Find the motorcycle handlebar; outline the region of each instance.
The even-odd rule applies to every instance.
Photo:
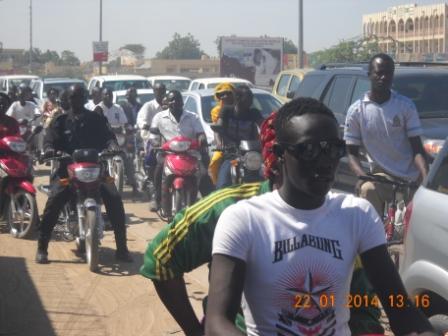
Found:
[[[56,161],[71,160],[73,156],[64,152],[59,155],[57,155],[43,159],[43,163],[48,162],[55,160]],[[124,155],[125,153],[124,151],[120,150],[116,150],[112,151],[104,151],[98,154],[99,159],[102,159],[119,155]]]

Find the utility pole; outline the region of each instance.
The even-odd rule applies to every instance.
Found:
[[[100,11],[99,28],[99,41],[102,42],[102,0],[100,0]],[[100,61],[99,64],[99,75],[102,75],[102,61]]]
[[[298,0],[298,5],[299,9],[298,14],[298,60],[298,65],[299,69],[304,67],[303,52],[303,0]]]
[[[30,0],[29,8],[30,14],[30,30],[29,35],[30,41],[29,58],[29,72],[31,75],[32,71],[32,49],[33,51],[32,42],[32,0]]]

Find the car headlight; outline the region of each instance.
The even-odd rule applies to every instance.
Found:
[[[175,140],[170,142],[169,147],[172,151],[177,152],[184,152],[190,148],[191,142],[189,141],[177,141]]]
[[[444,140],[432,139],[425,139],[423,142],[424,147],[427,153],[434,157],[439,153],[443,146],[445,142]]]
[[[27,145],[26,147],[26,143],[24,140],[20,140],[18,139],[16,140],[10,141],[6,141],[7,144],[11,150],[18,153],[22,153],[25,152]]]
[[[116,137],[118,144],[120,147],[124,145],[126,141],[126,139],[124,135],[120,134],[116,134]]]
[[[95,181],[99,178],[100,172],[100,168],[98,167],[84,167],[80,168],[76,168],[75,171],[75,177],[80,181],[86,183],[90,183]]]
[[[250,151],[245,154],[243,158],[243,164],[246,169],[251,170],[258,170],[261,168],[262,162],[262,157],[260,153],[254,151]]]

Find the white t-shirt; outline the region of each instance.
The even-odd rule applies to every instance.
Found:
[[[93,111],[97,105],[92,101],[94,100],[90,100],[83,106],[87,109],[91,111]]]
[[[96,106],[101,106],[104,115],[108,120],[110,125],[113,126],[124,126],[128,121],[125,113],[121,106],[114,104],[109,108],[102,102]]]
[[[41,113],[38,108],[34,103],[27,101],[26,101],[24,106],[21,105],[19,101],[15,101],[15,102],[11,104],[11,105],[6,113],[6,115],[7,115],[14,118],[18,121],[21,119],[26,119],[30,122],[35,116],[36,115],[41,114]]]
[[[136,122],[138,127],[141,129],[146,125],[150,126],[155,115],[159,112],[163,111],[162,107],[161,106],[157,101],[156,99],[153,99],[142,106],[137,115],[137,120]]]
[[[199,133],[204,133],[204,130],[197,114],[184,110],[178,123],[169,110],[165,110],[156,114],[152,121],[151,128],[158,128],[164,138],[168,141],[174,137],[181,135],[187,137],[191,139],[196,139]]]
[[[393,91],[389,100],[380,105],[370,100],[369,93],[366,93],[363,98],[351,105],[347,113],[344,136],[344,140],[349,144],[356,145],[363,145],[371,159],[382,169],[391,175],[405,179],[414,181],[419,177],[419,172],[414,162],[414,155],[408,138],[422,135],[422,130],[419,117],[414,103],[408,98]]]
[[[350,335],[349,320],[348,296],[355,258],[358,254],[385,243],[385,232],[380,219],[368,201],[349,195],[328,193],[325,202],[321,207],[311,210],[302,210],[292,207],[282,200],[277,190],[247,200],[243,200],[227,208],[220,217],[215,230],[213,242],[213,254],[223,254],[246,261],[246,272],[242,304],[248,335],[318,335],[326,328],[330,329],[325,335]]]

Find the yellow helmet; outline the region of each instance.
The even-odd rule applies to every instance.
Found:
[[[220,93],[226,92],[230,92],[234,93],[235,89],[235,88],[231,83],[225,82],[217,85],[215,88],[214,96],[215,100],[219,101],[220,100],[218,97]]]

